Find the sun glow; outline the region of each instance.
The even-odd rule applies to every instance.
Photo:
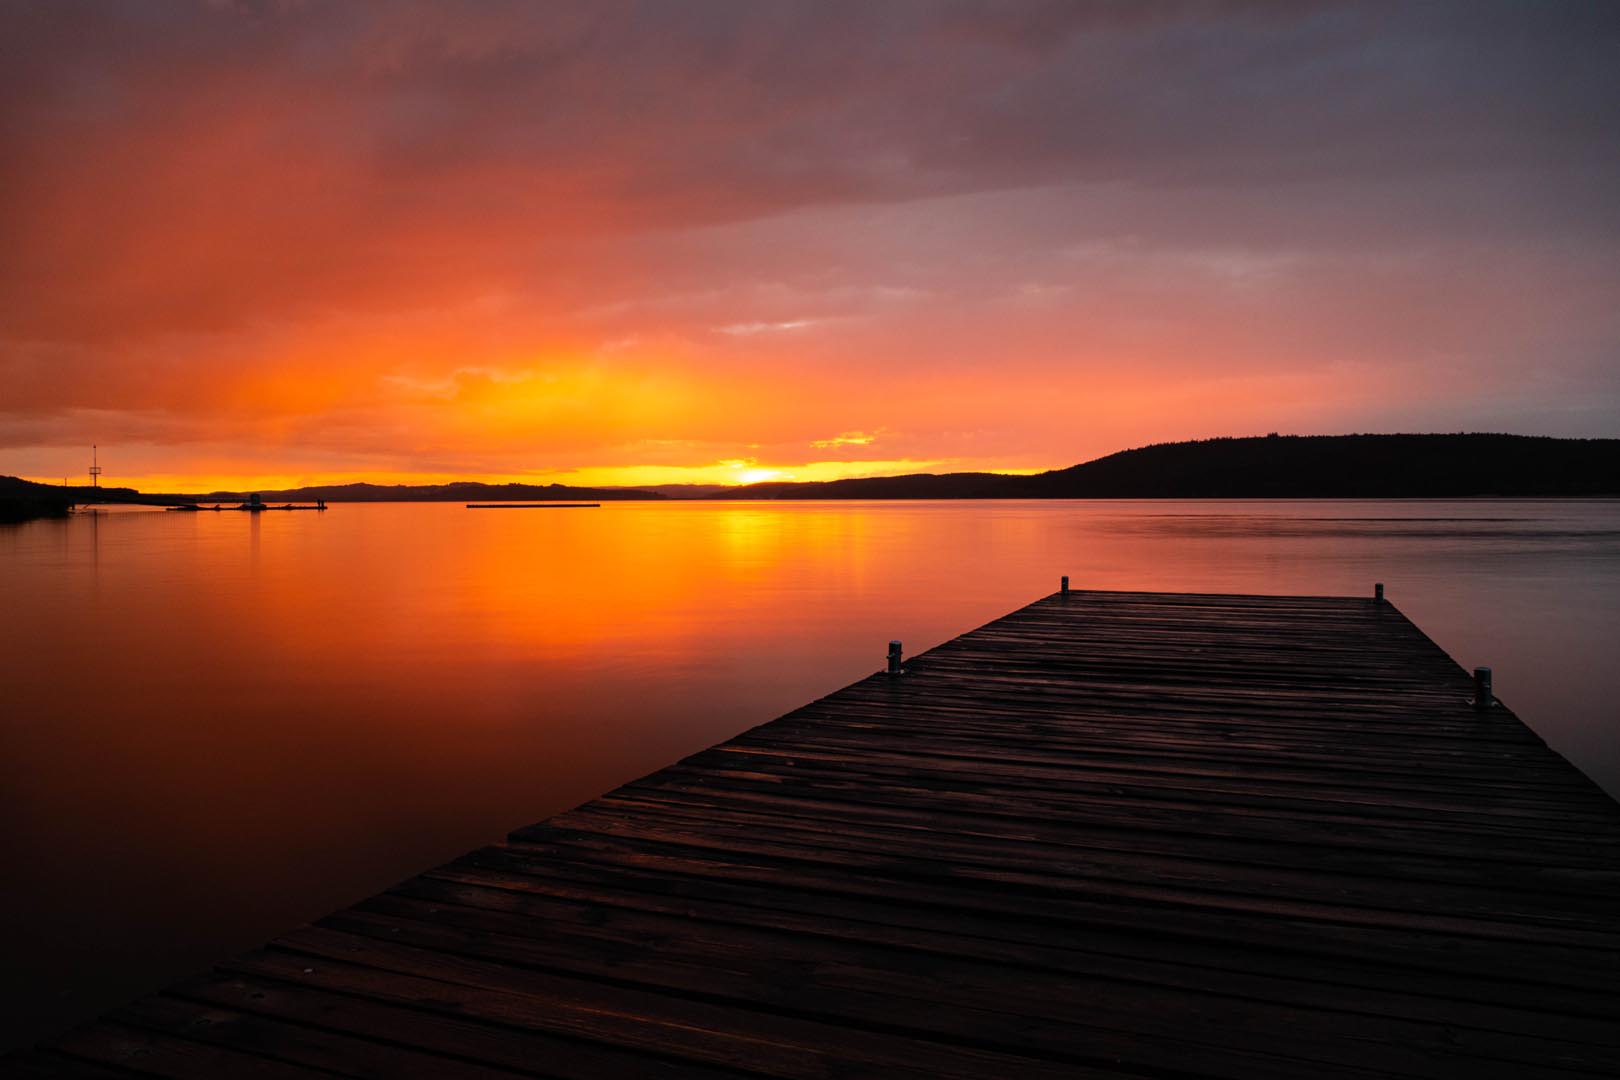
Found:
[[[104,486],[132,488],[149,493],[205,494],[216,491],[242,492],[287,490],[300,487],[367,483],[379,485],[428,485],[467,481],[500,484],[563,485],[577,487],[631,488],[681,484],[735,486],[777,481],[824,481],[860,477],[960,470],[962,463],[946,459],[922,460],[886,460],[825,461],[769,465],[750,460],[729,460],[693,465],[633,465],[529,470],[517,473],[476,470],[424,473],[383,470],[352,470],[297,474],[268,472],[249,467],[233,469],[228,462],[208,463],[196,473],[136,472],[112,474]],[[62,484],[64,476],[27,473],[24,477],[39,483]],[[70,484],[84,483],[82,472],[66,478]],[[1004,467],[1003,472],[1031,472],[1035,469]]]

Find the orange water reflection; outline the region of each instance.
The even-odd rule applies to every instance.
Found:
[[[1620,788],[1620,739],[1603,704],[1620,696],[1610,659],[1620,638],[1620,503],[1125,503],[608,505],[596,510],[465,510],[457,505],[338,505],[325,514],[126,513],[0,528],[0,685],[6,693],[0,729],[2,857],[15,872],[0,904],[7,1043],[26,1040],[323,913],[837,688],[880,667],[890,637],[916,652],[1050,591],[1064,572],[1080,587],[1364,595],[1383,579],[1392,599],[1464,663],[1493,663],[1501,695],[1590,773]]]

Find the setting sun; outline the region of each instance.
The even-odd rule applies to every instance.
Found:
[[[1452,37],[1414,11],[1376,28],[1369,16],[1184,10],[1138,19],[1061,5],[972,14],[974,7],[815,15],[739,6],[710,19],[672,7],[621,17],[452,2],[356,12],[322,4],[20,5],[3,109],[5,281],[0,293],[0,437],[11,473],[48,482],[81,475],[92,442],[129,486],[254,486],[262,477],[515,479],[608,476],[738,484],[711,463],[753,457],[759,479],[820,479],[906,470],[1032,472],[1156,441],[1281,430],[1388,431],[1428,427],[1585,436],[1612,430],[1620,411],[1611,352],[1618,339],[1611,141],[1616,98],[1603,66],[1536,66],[1581,39],[1555,15],[1516,14],[1522,33]],[[1299,107],[1293,96],[1310,56],[1339,56],[1364,90]],[[1201,42],[1197,93],[1174,92],[1189,69],[1174,59],[1180,35]],[[1381,53],[1365,42],[1399,31],[1423,45]],[[837,94],[807,72],[837,70]]]

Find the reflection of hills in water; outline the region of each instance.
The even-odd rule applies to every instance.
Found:
[[[1357,517],[1282,517],[1240,514],[1160,514],[1097,522],[1097,529],[1119,535],[1139,535],[1220,538],[1304,537],[1325,538],[1335,537],[1450,540],[1455,539],[1485,540],[1500,539],[1605,541],[1620,538],[1620,528],[1597,528],[1545,517],[1405,517],[1379,516]]]

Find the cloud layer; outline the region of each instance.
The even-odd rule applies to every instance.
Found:
[[[0,473],[57,476],[98,441],[129,476],[235,478],[431,475],[711,478],[746,462],[808,476],[917,463],[953,468],[1057,466],[1146,440],[1265,430],[1497,429],[1596,436],[1620,430],[1620,64],[1620,10],[1609,4],[969,3],[59,3],[0,5]]]

